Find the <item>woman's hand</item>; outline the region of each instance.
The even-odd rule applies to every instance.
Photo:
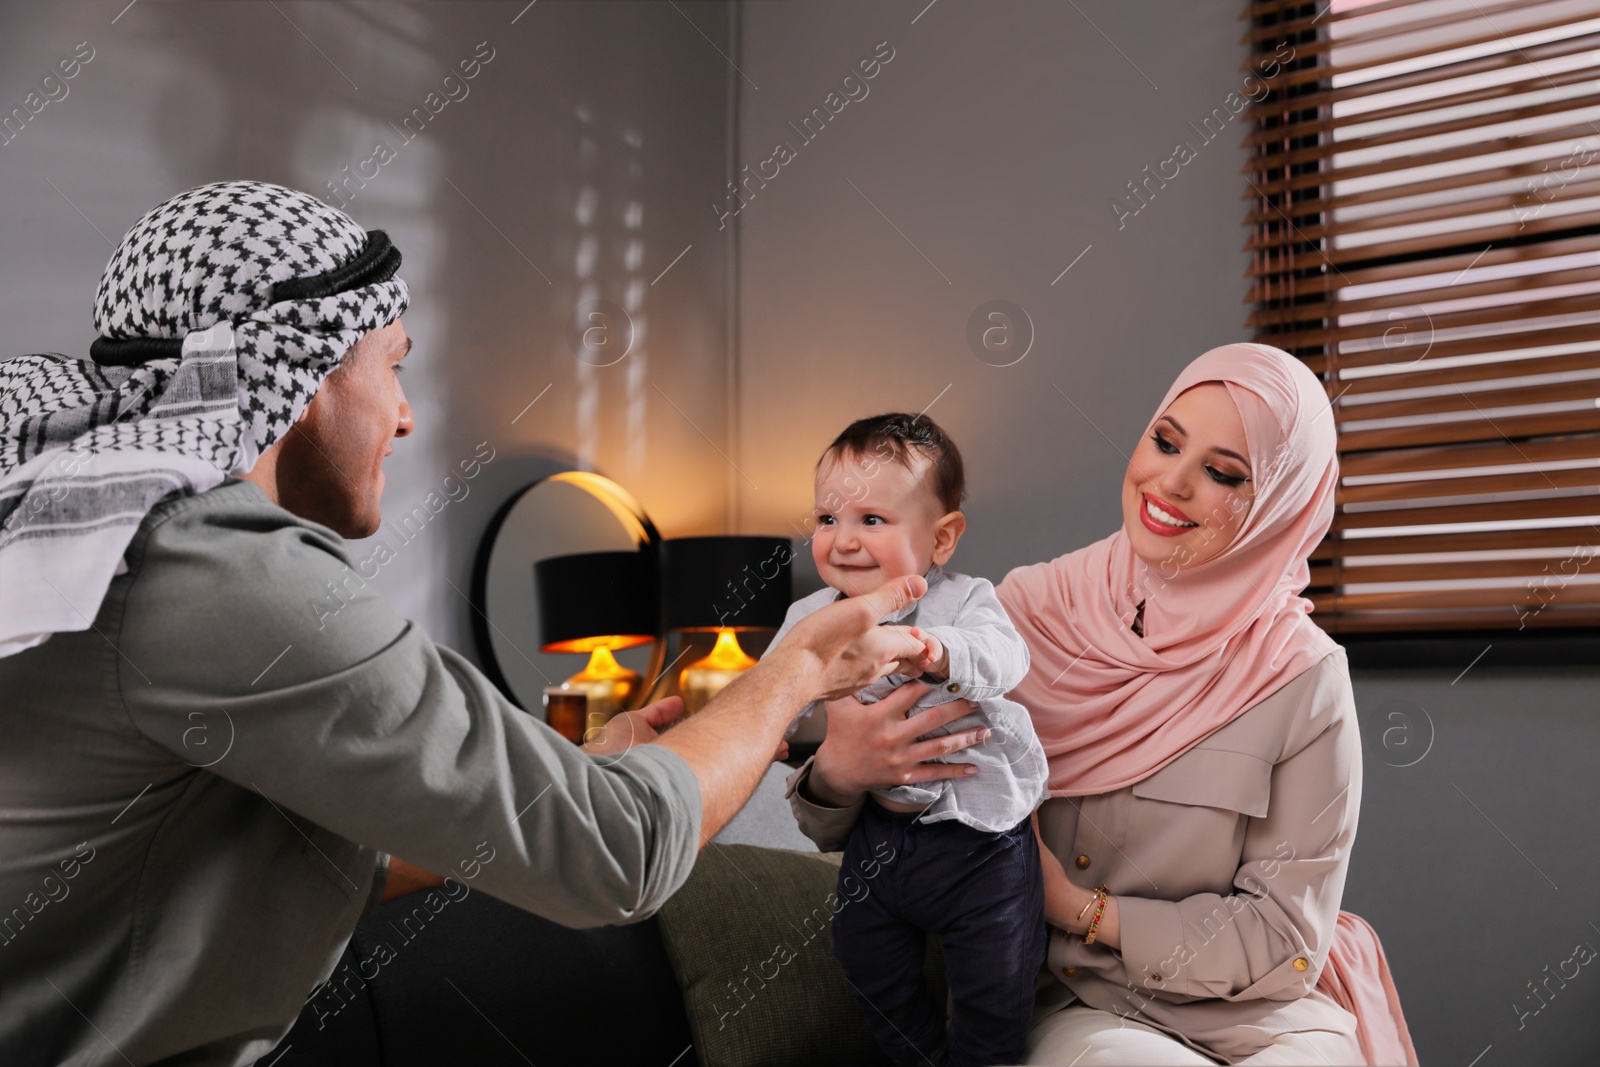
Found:
[[[1046,845],[1040,831],[1037,810],[1032,817],[1033,830],[1038,841],[1043,877],[1045,904],[1044,911],[1047,924],[1080,936],[1085,934],[1093,917],[1093,909],[1083,910],[1096,896],[1093,890],[1080,887],[1070,881],[1060,860]],[[1094,942],[1112,949],[1120,949],[1120,925],[1116,897],[1110,895]]]
[[[1047,924],[1072,932],[1083,932],[1088,923],[1078,923],[1076,917],[1084,903],[1083,894],[1087,892],[1070,881],[1060,860],[1046,845],[1041,835],[1036,811],[1032,817],[1033,830],[1038,841],[1043,877],[1045,904],[1045,917]]]
[[[862,704],[851,696],[827,702],[827,734],[816,755],[806,788],[814,800],[828,806],[847,807],[859,801],[867,790],[948,779],[976,773],[971,764],[924,762],[971,747],[989,737],[989,730],[983,727],[918,742],[920,736],[973,712],[973,703],[959,699],[924,711],[908,719],[907,710],[932,687],[920,682],[908,682],[874,704]]]

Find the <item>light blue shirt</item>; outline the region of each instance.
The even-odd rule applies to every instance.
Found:
[[[948,652],[949,674],[912,706],[911,715],[960,698],[975,702],[975,711],[923,736],[934,737],[987,725],[991,732],[987,741],[944,758],[940,762],[977,764],[979,771],[974,776],[873,791],[889,801],[925,806],[922,822],[956,820],[987,833],[1009,829],[1030,815],[1047,794],[1047,760],[1025,707],[1005,697],[1028,673],[1028,650],[986,579],[950,572],[935,563],[925,574],[929,589],[922,598],[885,617],[880,623],[916,626],[936,637]],[[845,595],[826,587],[792,604],[769,649],[775,646],[799,620]],[[893,673],[854,694],[864,703],[874,703],[914,676]],[[799,713],[804,718],[821,705],[817,701]]]

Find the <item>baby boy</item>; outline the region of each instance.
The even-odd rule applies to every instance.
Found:
[[[827,587],[794,603],[770,648],[800,619],[842,596],[862,595],[899,576],[922,573],[929,586],[923,597],[881,621],[920,629],[929,663],[919,679],[934,686],[907,714],[957,699],[973,701],[974,711],[925,736],[989,727],[989,741],[945,758],[979,766],[972,776],[873,791],[846,845],[840,876],[893,849],[863,897],[849,900],[833,919],[833,947],[880,1045],[897,1064],[990,1064],[1021,1062],[1046,944],[1041,867],[1030,815],[1045,795],[1046,759],[1024,707],[1004,697],[1027,674],[1028,652],[987,580],[944,570],[965,528],[963,464],[954,442],[927,417],[890,413],[856,421],[835,439],[818,462],[813,560]],[[923,984],[924,944],[928,931],[941,937],[953,1008],[948,1025]],[[861,702],[875,702],[913,677],[894,673],[855,694]]]

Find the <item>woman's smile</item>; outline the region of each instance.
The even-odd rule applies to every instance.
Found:
[[[1143,506],[1140,510],[1141,519],[1147,528],[1161,536],[1178,536],[1199,525],[1175,506],[1147,492],[1141,494]]]

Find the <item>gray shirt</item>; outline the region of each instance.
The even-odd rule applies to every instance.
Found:
[[[232,478],[209,492],[163,502],[145,518],[91,627],[0,660],[0,1064],[107,1063],[244,1064],[270,1052],[332,969],[357,921],[381,891],[380,866],[387,852],[454,879],[417,897],[417,924],[476,889],[571,927],[621,923],[648,917],[686,880],[698,850],[701,812],[697,782],[683,758],[659,745],[640,746],[617,758],[592,757],[510,703],[479,671],[388,608],[355,571],[342,538],[271,503],[256,484]]]
[[[992,732],[988,741],[945,758],[941,762],[978,764],[980,771],[971,777],[873,791],[891,801],[925,807],[923,822],[954,820],[990,833],[1011,828],[1030,815],[1047,794],[1048,763],[1025,708],[1003,695],[1023,680],[1030,664],[1027,648],[986,579],[950,572],[935,563],[924,575],[929,585],[924,597],[885,617],[880,624],[914,625],[937,637],[948,653],[949,671],[947,679],[927,678],[935,687],[913,704],[910,715],[962,698],[976,703],[975,711],[925,735],[931,737],[987,726]],[[799,620],[844,596],[842,592],[826,587],[792,604],[769,648],[775,647]],[[854,694],[865,703],[875,702],[913,677],[893,673]],[[809,716],[821,703],[812,703],[799,714]]]

